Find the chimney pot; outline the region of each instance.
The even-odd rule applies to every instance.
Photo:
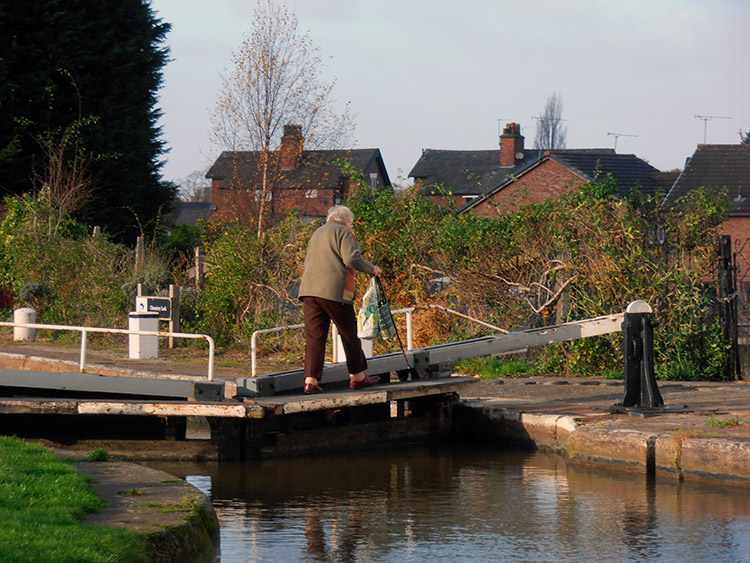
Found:
[[[513,122],[506,124],[500,139],[500,162],[501,166],[515,166],[517,161],[517,155],[524,153],[524,138],[520,133],[520,124]]]

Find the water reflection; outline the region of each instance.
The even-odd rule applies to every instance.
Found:
[[[459,561],[493,560],[534,561],[750,561],[750,491],[684,484],[668,479],[650,480],[639,474],[604,472],[566,464],[562,459],[538,454],[470,449],[425,449],[221,464],[158,464],[158,468],[183,477],[210,494],[222,525],[222,561],[421,561],[448,558]]]

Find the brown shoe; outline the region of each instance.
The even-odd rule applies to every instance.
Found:
[[[368,376],[366,375],[363,380],[359,381],[350,380],[350,388],[355,390],[365,388],[374,385],[380,381],[380,377],[376,375],[372,376]]]
[[[304,393],[307,394],[318,394],[323,392],[322,388],[319,385],[315,384],[309,384],[309,383],[304,385]]]

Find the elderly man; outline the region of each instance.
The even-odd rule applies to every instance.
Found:
[[[324,363],[326,342],[331,320],[335,323],[341,336],[350,378],[350,388],[358,389],[370,386],[380,381],[378,376],[367,376],[363,373],[368,365],[357,334],[356,318],[353,306],[356,270],[377,277],[382,271],[363,257],[358,244],[351,230],[354,216],[350,209],[340,204],[329,209],[326,224],[317,229],[310,239],[304,265],[304,270],[298,296],[303,303],[303,314],[306,340],[304,393],[308,394],[321,393],[320,381]]]

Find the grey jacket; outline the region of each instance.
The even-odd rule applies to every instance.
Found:
[[[363,257],[355,237],[341,222],[331,220],[316,230],[310,239],[304,265],[304,270],[298,295],[300,299],[307,296],[319,297],[340,303],[353,304],[354,294],[354,271],[358,271],[371,275],[375,273],[375,266]]]

